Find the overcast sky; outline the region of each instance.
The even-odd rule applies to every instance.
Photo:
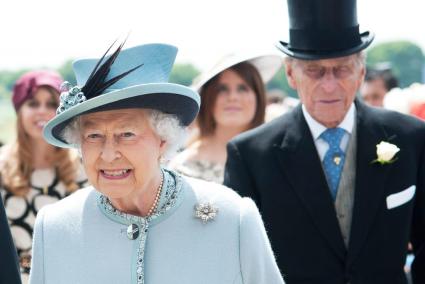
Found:
[[[150,42],[162,42],[174,44],[179,48],[177,62],[189,62],[195,64],[201,70],[206,69],[222,55],[235,50],[256,50],[270,47],[278,40],[288,40],[288,22],[286,0],[280,0],[126,0],[111,1],[89,0],[39,0],[33,1],[5,0],[0,3],[0,25],[1,37],[0,70],[9,69],[48,67],[55,68],[61,65],[67,59],[82,57],[99,57],[116,38],[123,37],[130,31],[127,47]],[[358,0],[358,17],[361,31],[372,30],[376,35],[375,43],[391,40],[409,40],[419,45],[425,50],[425,0]]]

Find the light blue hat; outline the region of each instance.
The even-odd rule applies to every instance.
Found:
[[[194,120],[199,110],[200,100],[198,93],[190,88],[177,84],[168,83],[169,76],[177,53],[177,48],[171,45],[163,44],[146,44],[122,50],[120,46],[114,54],[98,59],[86,59],[76,60],[73,65],[78,87],[68,84],[64,86],[65,91],[61,95],[61,102],[55,117],[47,123],[44,129],[44,137],[52,145],[68,148],[74,146],[65,142],[62,136],[63,129],[76,117],[83,114],[116,109],[135,108],[146,108],[158,110],[166,113],[175,115],[184,127],[188,125]],[[109,81],[105,88],[98,88],[100,81],[105,82]],[[103,73],[107,77],[99,81],[99,73]]]

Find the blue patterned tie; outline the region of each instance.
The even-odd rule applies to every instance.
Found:
[[[345,154],[340,147],[341,140],[345,132],[345,130],[341,128],[329,128],[319,136],[329,144],[329,148],[324,157],[323,161],[322,161],[324,169],[333,199],[335,201],[342,171],[345,159]]]

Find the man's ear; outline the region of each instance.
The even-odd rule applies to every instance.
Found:
[[[359,90],[362,85],[363,84],[366,72],[366,69],[363,65],[361,68],[359,77],[358,82],[358,87],[357,87]]]
[[[285,59],[285,71],[287,79],[289,86],[295,90],[297,89],[297,87],[296,80],[295,80],[293,72],[294,72],[294,63],[291,59],[287,59],[286,61]]]

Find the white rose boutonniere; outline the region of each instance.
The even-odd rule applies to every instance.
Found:
[[[381,141],[377,146],[376,144],[377,149],[376,154],[377,152],[377,159],[372,162],[377,162],[381,164],[388,164],[392,163],[397,159],[393,157],[401,150],[395,145],[387,142]]]

